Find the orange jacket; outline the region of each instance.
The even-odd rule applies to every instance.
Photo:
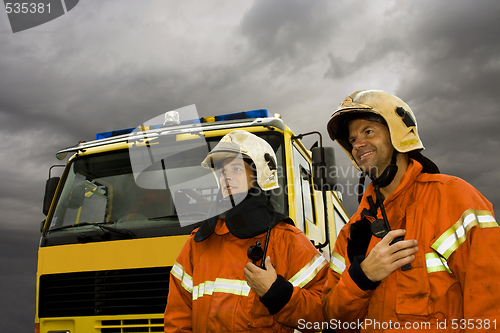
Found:
[[[423,174],[421,164],[411,159],[410,164],[399,186],[384,202],[391,229],[407,229],[405,239],[417,239],[419,250],[410,270],[404,271],[400,269],[392,273],[373,289],[364,290],[355,282],[356,264],[351,266],[347,253],[347,240],[350,236],[350,225],[361,218],[361,212],[369,207],[366,196],[371,195],[375,198],[373,185],[368,187],[357,212],[339,234],[331,259],[328,281],[323,292],[322,303],[325,318],[337,332],[349,331],[358,332],[388,331],[411,328],[415,331],[435,332],[478,331],[489,327],[490,332],[500,330],[500,253],[497,248],[500,243],[500,228],[495,220],[492,205],[472,186],[459,178],[438,174]],[[372,236],[366,254],[381,240]]]
[[[195,242],[193,233],[182,250],[171,272],[168,301],[165,313],[165,332],[291,332],[300,325],[299,319],[319,322],[323,321],[320,298],[322,289],[327,279],[328,263],[319,253],[304,234],[299,229],[282,222],[275,226],[271,231],[267,255],[271,257],[272,264],[278,274],[291,283],[290,287],[291,299],[273,316],[248,285],[244,276],[244,268],[248,261],[247,252],[249,247],[259,241],[264,245],[266,233],[247,239],[236,238],[228,230],[223,220],[219,220],[213,234],[201,242]]]

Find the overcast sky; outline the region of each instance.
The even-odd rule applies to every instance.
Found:
[[[280,113],[283,119],[296,133],[318,130],[324,134],[324,142],[336,148],[337,164],[344,168],[353,168],[344,152],[327,137],[326,123],[337,106],[349,94],[360,89],[381,89],[400,97],[408,103],[416,115],[426,155],[438,165],[442,172],[463,178],[482,192],[494,205],[497,211],[500,206],[499,135],[500,111],[498,99],[500,83],[500,2],[496,0],[441,0],[299,1],[293,0],[217,1],[169,1],[84,0],[68,13],[48,23],[22,32],[12,33],[6,13],[0,11],[0,230],[15,235],[18,244],[27,237],[18,236],[25,230],[37,230],[44,217],[41,212],[45,183],[50,165],[58,164],[54,153],[81,140],[91,141],[97,132],[133,127],[166,111],[195,103],[201,116],[213,115],[261,108]],[[26,300],[28,329],[32,329],[35,298]],[[355,211],[357,198],[344,192],[344,201],[349,215]],[[2,265],[6,265],[9,252],[2,252]],[[8,280],[0,280],[3,295]],[[358,181],[350,177],[339,183]]]

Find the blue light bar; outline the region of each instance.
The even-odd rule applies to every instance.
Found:
[[[180,125],[201,123],[210,122],[210,118],[214,119],[215,117],[215,122],[220,121],[237,120],[244,119],[267,118],[272,117],[270,113],[265,109],[260,109],[256,110],[248,111],[228,114],[211,117],[204,117],[197,119],[185,120],[180,122]],[[95,139],[98,140],[131,133],[136,129],[134,128],[125,129],[105,132],[97,133]],[[162,125],[154,125],[145,127],[145,130],[153,129],[157,129],[163,127]]]
[[[247,119],[264,118],[271,117],[270,113],[265,109],[257,109],[259,110],[255,110],[242,112],[228,114],[217,116],[215,116],[215,121],[236,120],[243,119]]]
[[[112,137],[120,135],[127,134],[131,133],[135,128],[127,128],[129,129],[124,129],[120,130],[105,132],[97,133],[95,139],[98,140]]]

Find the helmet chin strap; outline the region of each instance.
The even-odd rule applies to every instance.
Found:
[[[398,170],[397,162],[397,158],[398,150],[394,149],[391,161],[391,164],[387,166],[380,176],[374,179],[373,175],[372,177],[371,175],[372,182],[375,187],[385,187],[389,185],[394,179],[395,175],[396,175]]]
[[[398,152],[395,148],[392,155],[391,162],[384,170],[380,176],[376,178],[370,175],[369,176],[372,181],[372,183],[377,190],[382,187],[382,188],[387,186],[393,181],[396,174],[398,170],[397,161],[397,156]],[[360,177],[359,181],[358,190],[358,203],[360,203],[363,195],[364,189],[364,184],[365,178],[368,174],[365,172],[363,172]]]

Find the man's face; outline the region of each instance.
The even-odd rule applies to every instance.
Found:
[[[352,146],[352,155],[362,171],[366,172],[377,178],[390,163],[392,158],[393,148],[388,127],[378,122],[361,119],[357,119],[349,123],[349,137],[348,139]]]
[[[222,166],[220,170],[220,176],[219,181],[221,186],[222,194],[224,198],[230,195],[247,192],[252,186],[254,181],[254,174],[249,164],[245,162],[239,158],[233,159],[227,159],[222,162]]]

